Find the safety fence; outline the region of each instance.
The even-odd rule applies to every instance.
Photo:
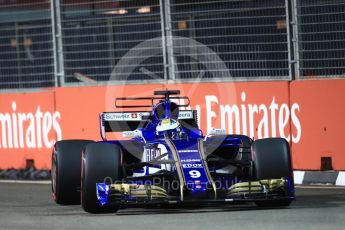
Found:
[[[113,80],[135,80],[164,79],[162,43],[161,42],[162,33],[161,24],[162,19],[159,0],[154,0],[150,1],[65,1],[60,3],[61,14],[62,36],[65,83],[85,81],[94,82]],[[152,45],[139,45],[146,41],[157,38]],[[112,74],[113,70],[117,72]]]
[[[50,87],[55,85],[54,64],[53,35],[51,17],[51,5],[49,0],[28,1],[3,1],[0,1],[0,89],[15,89],[39,87]]]
[[[123,0],[0,0],[0,90],[22,89],[76,85],[82,86],[103,84],[153,83],[170,81],[177,82],[204,81],[252,81],[287,80],[317,78],[344,78],[345,60],[345,0],[278,0],[274,1],[266,0],[143,0],[139,1]]]
[[[294,0],[295,5],[294,8],[294,14],[296,22],[296,33],[298,50],[296,52],[298,63],[296,66],[296,74],[303,78],[328,77],[336,76],[343,77],[345,76],[345,1],[343,0],[322,1],[308,0]]]
[[[214,78],[246,80],[257,79],[263,80],[268,79],[289,79],[289,57],[288,40],[289,32],[286,25],[286,0],[268,1],[227,1],[223,0],[209,1],[194,1],[172,0],[170,5],[171,19],[170,24],[174,41],[173,45],[176,63],[176,68],[173,76],[183,79]]]

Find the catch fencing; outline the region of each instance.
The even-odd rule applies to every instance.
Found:
[[[324,78],[345,77],[345,1],[343,0],[320,1],[310,0],[294,0],[294,16],[296,21],[295,28],[297,47],[296,54],[298,62],[296,66],[296,75],[302,78]]]
[[[1,0],[0,3],[0,90],[9,89],[15,89],[43,87],[51,87],[55,85],[56,81],[54,71],[54,62],[53,35],[51,15],[51,4],[49,0],[40,0],[28,2],[23,0],[19,1],[9,1]]]
[[[317,78],[344,78],[345,62],[345,0],[254,0],[143,0],[139,1],[119,0],[0,0],[0,90],[12,90],[75,85],[88,85],[204,81],[254,81],[287,80]]]

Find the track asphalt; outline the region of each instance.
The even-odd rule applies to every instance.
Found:
[[[345,228],[345,187],[297,187],[296,192],[297,199],[290,207],[281,209],[258,209],[254,204],[242,205],[230,205],[219,207],[160,209],[122,209],[118,213],[97,215],[85,213],[79,205],[69,206],[56,205],[50,198],[50,185],[38,184],[0,183],[0,229],[40,229],[44,230],[67,229],[97,229],[101,230],[108,229],[118,230],[123,229],[129,230],[134,229],[142,229],[146,230],[157,229],[161,230],[180,229],[208,229],[212,230],[221,229],[247,229],[282,230],[301,229],[305,230],[330,229],[340,230]]]

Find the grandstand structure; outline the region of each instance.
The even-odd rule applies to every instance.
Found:
[[[149,82],[232,81],[252,81],[293,80],[316,78],[344,78],[345,69],[345,0],[181,0],[0,0],[0,91],[25,91],[29,89],[75,85],[100,85],[110,83],[116,84]]]

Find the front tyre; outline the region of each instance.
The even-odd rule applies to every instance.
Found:
[[[285,177],[292,177],[292,171],[291,156],[290,152],[289,143],[285,139],[281,138],[268,138],[264,139],[261,139],[254,141],[253,147],[255,171],[255,180],[274,179],[279,179]]]
[[[290,180],[289,186],[286,186],[285,190],[286,196],[293,196],[294,194],[292,170],[291,156],[289,144],[285,139],[281,138],[267,138],[265,139],[261,139],[254,141],[253,146],[253,152],[254,170],[255,180],[275,179],[286,178]],[[291,205],[291,200],[276,200],[258,201],[256,202],[257,206],[262,207],[282,207]]]
[[[83,209],[87,212],[93,213],[116,212],[118,207],[102,207],[98,202],[96,191],[96,183],[114,183],[122,179],[121,173],[122,165],[121,159],[122,159],[120,147],[118,145],[106,143],[93,143],[86,146],[82,154],[82,161],[81,172],[82,176],[81,181],[81,201]]]

